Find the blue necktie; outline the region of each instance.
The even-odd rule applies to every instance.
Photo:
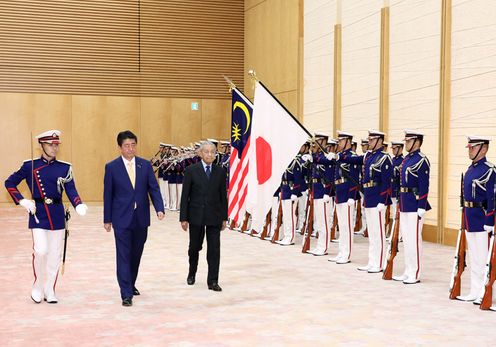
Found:
[[[209,179],[211,175],[211,170],[210,166],[206,166],[206,174]]]

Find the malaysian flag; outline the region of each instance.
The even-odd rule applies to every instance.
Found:
[[[247,187],[248,181],[247,176],[249,164],[247,153],[250,145],[251,124],[252,118],[253,105],[245,95],[235,88],[232,91],[232,115],[231,138],[231,146],[228,199],[228,217],[238,223],[239,218],[243,218],[245,211],[245,204],[247,193]]]

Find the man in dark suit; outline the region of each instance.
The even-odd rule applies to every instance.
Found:
[[[201,161],[186,168],[184,175],[183,186],[180,208],[180,220],[183,231],[187,231],[189,226],[190,241],[188,250],[189,260],[189,273],[187,279],[188,286],[194,284],[198,264],[199,252],[202,248],[205,233],[207,238],[207,254],[208,270],[207,285],[210,290],[217,291],[222,290],[218,283],[218,279],[220,256],[220,231],[225,229],[227,221],[226,171],[221,167],[213,164],[216,156],[216,146],[210,142],[203,142],[199,150]]]
[[[104,180],[104,228],[109,233],[113,226],[116,244],[117,275],[123,306],[132,306],[133,295],[141,295],[135,286],[141,257],[147,237],[147,229],[150,224],[150,212],[149,195],[160,221],[164,218],[164,206],[159,187],[150,162],[142,158],[135,156],[137,141],[137,137],[129,130],[118,133],[117,140],[121,156],[106,164]]]

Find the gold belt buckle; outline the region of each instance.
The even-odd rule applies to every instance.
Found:
[[[45,198],[45,202],[48,206],[49,205],[53,204],[53,200],[50,198]]]

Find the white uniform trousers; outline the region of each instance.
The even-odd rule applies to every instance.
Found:
[[[327,216],[327,222],[329,233],[330,233],[334,222],[335,205],[335,201],[334,197],[331,197],[329,202],[326,204],[328,205],[327,208],[328,213]],[[331,235],[329,234],[329,239],[331,242],[330,236]]]
[[[329,216],[330,202],[324,202],[324,199],[314,199],[314,229],[318,234],[317,245],[315,249],[309,253],[327,254],[328,250],[328,246],[330,241]]]
[[[385,255],[385,211],[381,212],[378,211],[377,206],[372,208],[365,208],[364,210],[368,224],[368,235],[369,243],[368,262],[367,266],[373,269],[382,269],[382,265],[384,261]]]
[[[159,184],[162,197],[164,204],[164,208],[169,208],[169,186],[168,181],[161,178],[159,180]]]
[[[169,209],[172,210],[176,210],[177,208],[177,184],[175,183],[169,183]]]
[[[293,243],[295,239],[296,219],[296,215],[297,201],[291,201],[291,198],[286,200],[282,200],[283,225],[284,235],[284,239],[282,240],[286,240],[289,242]]]
[[[422,231],[424,218],[418,218],[417,212],[400,212],[400,231],[403,237],[405,264],[404,276],[405,275],[408,281],[420,280],[421,268],[422,244]]]
[[[275,232],[276,226],[277,228],[277,223],[279,208],[279,198],[277,197],[273,197],[272,199],[271,216],[271,220],[270,225],[267,227],[270,228],[269,231],[267,238],[272,238]],[[265,223],[265,218],[264,220],[262,225],[266,224]],[[261,231],[262,230],[258,231],[261,232]]]
[[[482,297],[484,293],[485,287],[484,289],[485,277],[484,279],[486,260],[487,260],[489,239],[487,231],[475,232],[469,232],[465,232],[467,243],[470,268],[470,296],[477,297]]]
[[[348,261],[346,260],[351,260],[351,257],[353,245],[353,231],[352,218],[355,212],[355,206],[350,206],[345,202],[336,204],[336,208],[338,221],[339,233],[339,250],[337,260]]]
[[[306,215],[305,215],[308,196],[308,190],[301,193],[303,194],[297,199],[298,204],[298,211],[297,226],[297,230],[301,231],[302,228],[305,221]]]
[[[65,229],[55,230],[48,230],[35,228],[32,229],[33,243],[33,267],[35,279],[32,290],[37,292],[37,296],[41,297],[44,292],[45,297],[48,296],[54,295],[56,282],[62,258],[63,244]]]
[[[364,233],[367,227],[367,222],[366,215],[364,212],[365,209],[364,204],[364,198],[363,193],[359,193],[361,194],[361,201],[360,199],[361,207],[361,212],[362,210],[361,217],[361,229],[356,233],[360,233],[360,234]],[[355,225],[356,224],[354,224],[353,229]],[[355,215],[356,217],[356,212]]]
[[[177,185],[176,183],[176,209],[179,210],[180,208],[180,204],[182,192],[182,183],[178,183]]]

